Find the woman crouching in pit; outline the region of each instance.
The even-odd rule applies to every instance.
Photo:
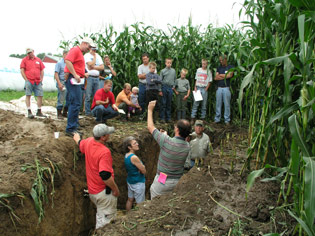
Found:
[[[129,211],[132,207],[134,200],[135,200],[137,204],[141,203],[141,202],[145,201],[145,177],[146,171],[145,167],[142,162],[134,153],[139,150],[139,145],[135,138],[131,136],[128,137],[123,140],[123,146],[126,152],[124,161],[127,172],[128,199],[126,203],[126,210]]]

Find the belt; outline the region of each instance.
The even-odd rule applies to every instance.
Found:
[[[95,78],[99,78],[99,76],[93,76],[89,75],[89,77]]]
[[[220,88],[229,88],[229,86],[217,86]]]

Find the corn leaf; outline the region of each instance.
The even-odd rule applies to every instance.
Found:
[[[242,81],[239,93],[238,103],[239,105],[240,112],[241,114],[241,109],[242,105],[240,104],[242,104],[243,94],[244,89],[251,83],[253,82],[253,74],[255,70],[257,63],[255,63],[252,68],[251,70],[245,77]]]
[[[299,222],[299,223],[305,231],[309,236],[314,236],[314,233],[312,231],[302,219],[294,215],[294,213],[289,210],[288,209],[289,214]]]
[[[293,103],[286,105],[279,111],[273,116],[270,119],[268,123],[267,127],[274,123],[276,121],[280,119],[284,118],[293,112],[299,109],[297,102],[293,102]]]
[[[263,169],[253,171],[249,174],[247,178],[246,192],[247,194],[250,190],[255,181],[256,178],[260,177],[263,173],[265,169],[266,168],[261,168]]]
[[[309,157],[310,155],[308,151],[307,147],[302,137],[300,132],[300,128],[298,123],[297,118],[295,114],[294,114],[290,116],[288,120],[289,122],[289,126],[291,134],[294,139],[296,143],[302,151],[303,155]]]
[[[313,233],[315,232],[314,219],[315,221],[315,157],[303,157],[304,160],[306,164],[305,167],[305,188],[304,192],[305,198],[305,209],[306,221],[309,227],[312,229]]]
[[[33,188],[32,188],[30,193],[32,198],[33,198],[34,203],[35,207],[35,209],[38,215],[40,215],[40,205],[37,193],[35,189]]]

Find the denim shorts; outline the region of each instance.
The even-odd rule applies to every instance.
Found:
[[[135,198],[136,203],[140,203],[144,201],[145,201],[145,183],[139,182],[140,183],[132,184],[127,183],[128,189],[128,198]]]
[[[34,82],[34,84],[30,84],[32,83],[28,81],[25,81],[25,88],[24,86],[25,93],[27,96],[31,96],[33,91],[34,93],[34,94],[37,98],[37,96],[41,97],[43,96],[43,92],[42,83],[41,81],[37,86]]]

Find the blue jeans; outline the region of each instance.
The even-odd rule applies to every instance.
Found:
[[[205,87],[197,87],[197,90],[200,90],[203,100],[201,101],[194,101],[191,116],[191,118],[196,118],[197,113],[199,105],[202,104],[201,109],[201,119],[205,119],[206,115],[207,106],[208,92],[209,91],[205,91]]]
[[[143,113],[146,109],[146,84],[141,83],[140,82],[138,86],[139,88],[139,93],[138,98],[139,104],[141,107],[142,109],[142,111]]]
[[[225,123],[230,122],[230,107],[231,93],[229,87],[219,87],[216,92],[216,109],[215,122],[220,122],[221,116],[222,100],[224,104],[224,117]]]
[[[99,78],[97,77],[93,77],[89,76],[87,79],[87,84],[85,94],[85,113],[86,115],[90,115],[91,113],[91,102],[93,99],[96,92],[99,88]]]
[[[162,85],[162,91],[163,95],[161,99],[160,120],[170,120],[171,118],[171,105],[173,93],[172,87],[166,85]]]
[[[66,82],[66,88],[68,92],[69,96],[68,116],[67,123],[66,131],[71,132],[76,131],[77,128],[79,124],[78,121],[79,113],[82,102],[82,90],[80,85],[73,85],[70,83],[70,79],[74,77],[70,73],[69,77]]]
[[[67,89],[65,88],[62,92],[59,88],[57,83],[56,82],[56,86],[58,90],[58,94],[57,107],[56,105],[57,110],[62,110],[64,106],[65,107],[68,108],[69,104],[69,93],[67,93]],[[60,81],[65,87],[65,82],[64,80],[60,80]],[[65,102],[65,106],[64,104]]]
[[[93,116],[96,117],[96,121],[99,122],[104,122],[108,119],[112,118],[119,115],[119,113],[117,111],[113,110],[112,106],[110,104],[106,109],[102,104],[95,106],[92,111]]]

